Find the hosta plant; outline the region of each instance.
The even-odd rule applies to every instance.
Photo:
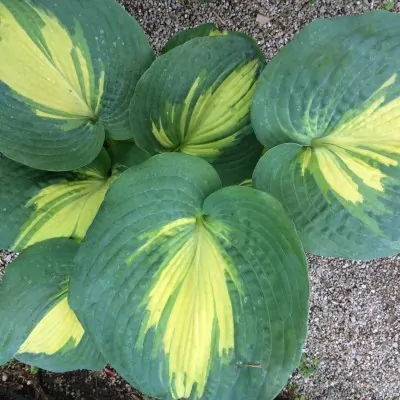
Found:
[[[277,395],[300,360],[307,329],[309,287],[304,248],[319,255],[370,258],[395,254],[399,241],[398,169],[400,141],[398,96],[399,16],[384,12],[313,22],[268,64],[254,40],[241,33],[222,31],[210,23],[182,32],[170,39],[156,61],[142,29],[114,0],[71,0],[62,4],[53,0],[3,0],[0,6],[0,53],[6,56],[0,66],[0,151],[6,156],[0,159],[0,247],[22,252],[8,267],[0,286],[0,364],[12,357],[48,370],[99,369],[109,362],[135,387],[153,397],[169,399],[268,400]]]
[[[153,61],[154,55],[142,30],[137,22],[111,0],[90,1],[14,0],[2,0],[0,7],[0,50],[3,58],[0,67],[1,86],[0,97],[0,151],[9,158],[33,168],[54,171],[62,171],[80,168],[94,160],[100,152],[106,138],[125,140],[131,138],[129,123],[129,102],[140,77]]]
[[[99,369],[103,367],[106,361],[69,306],[69,284],[71,276],[75,267],[74,258],[79,246],[77,242],[70,239],[61,238],[48,240],[29,247],[20,256],[9,268],[5,277],[0,286],[0,302],[2,306],[0,324],[0,364],[7,362],[12,356],[21,361],[53,371],[63,371],[80,368]]]
[[[269,150],[260,161],[254,173],[254,186],[271,194],[280,200],[296,224],[306,250],[318,255],[365,259],[388,256],[398,253],[400,246],[400,86],[399,72],[400,48],[398,42],[400,15],[383,11],[377,11],[360,16],[315,21],[307,27],[269,63],[262,76],[253,100],[252,121],[257,137]]]

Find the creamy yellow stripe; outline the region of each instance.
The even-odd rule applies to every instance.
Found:
[[[351,110],[346,113],[333,131],[327,136],[312,140],[312,150],[308,150],[302,155],[301,164],[302,174],[304,175],[312,156],[316,157],[320,170],[331,189],[342,198],[355,204],[365,202],[362,192],[362,185],[356,184],[356,178],[360,179],[363,185],[380,193],[384,192],[384,179],[388,176],[381,170],[381,166],[392,167],[398,166],[398,162],[400,155],[400,89],[397,83],[397,74],[393,74],[366,102],[363,109],[356,115],[356,110]],[[388,102],[387,97],[391,98]]]
[[[322,147],[315,149],[315,152],[320,170],[331,189],[343,198],[353,203],[363,202],[363,196],[360,194],[358,186],[347,173],[343,169],[334,153]]]
[[[308,148],[303,149],[302,157],[301,166],[302,175],[304,176],[310,162],[312,155],[312,150],[310,147],[306,147]]]
[[[161,269],[161,274],[157,276],[150,292],[147,307],[149,317],[146,326],[142,327],[142,336],[153,327],[158,328],[168,304],[171,309],[167,323],[163,331],[163,341],[164,351],[168,355],[170,380],[176,398],[188,398],[196,384],[196,399],[200,399],[204,392],[211,366],[210,361],[213,357],[213,343],[218,344],[218,355],[222,358],[227,356],[234,347],[234,323],[232,306],[225,275],[231,276],[235,284],[240,285],[235,278],[229,261],[224,258],[216,242],[201,220],[183,219],[163,229],[141,249],[148,248],[163,236],[180,235],[188,238]],[[177,233],[176,229],[185,226],[190,221],[188,229]],[[174,302],[170,304],[171,298],[176,295]]]
[[[154,244],[158,240],[163,237],[170,237],[178,232],[181,228],[185,227],[189,227],[196,222],[196,217],[188,217],[172,221],[160,229],[156,232],[151,232],[151,238],[125,261],[129,264],[133,263],[136,258]],[[147,232],[146,237],[149,236]]]
[[[216,141],[210,141],[209,143],[198,145],[186,145],[182,150],[187,154],[196,156],[205,157],[209,158],[218,156],[224,149],[234,142],[235,139],[232,135],[227,137]]]
[[[184,102],[184,105],[180,120],[180,141],[181,145],[186,139],[187,141],[187,136],[192,135],[191,128],[191,120],[193,113],[191,115],[189,114],[190,110],[193,105],[192,103],[196,92],[199,86],[201,81],[201,77],[198,77],[193,84]],[[186,129],[187,125],[189,127],[187,132]],[[190,121],[187,120],[190,115]]]
[[[398,162],[389,157],[375,152],[371,150],[369,150],[359,147],[357,147],[358,143],[353,143],[348,142],[344,148],[349,151],[358,155],[366,157],[378,162],[386,166],[394,166],[398,165]],[[377,149],[382,146],[382,143],[373,144],[374,149]],[[371,146],[371,141],[365,140],[368,145]],[[394,142],[392,148],[397,144]],[[391,146],[388,142],[386,145]],[[345,143],[341,142],[342,146]]]
[[[13,246],[14,249],[21,249],[42,241],[56,237],[72,237],[76,239],[82,239],[93,221],[102,203],[110,185],[115,178],[113,177],[109,179],[77,181],[69,181],[63,182],[49,186],[43,189],[25,205],[29,208],[33,206],[35,210],[28,221],[21,229],[20,233]]]
[[[31,12],[39,15],[43,22],[42,32],[48,51],[44,52],[30,37],[4,4],[0,4],[0,52],[5,62],[0,63],[0,80],[21,96],[34,107],[37,114],[42,117],[63,119],[68,118],[96,118],[90,104],[99,104],[100,98],[93,100],[90,96],[91,92],[91,78],[93,71],[90,60],[86,59],[80,48],[73,41],[69,33],[55,17],[31,6]],[[85,87],[81,87],[72,57],[72,50],[77,53]],[[104,76],[97,82],[101,86],[98,92],[102,95],[104,83]],[[85,40],[81,36],[80,41]]]
[[[84,334],[84,330],[74,313],[69,306],[66,295],[62,300],[57,303],[43,318],[33,330],[25,341],[18,350],[17,354],[30,353],[51,355],[57,353],[70,341],[77,347],[81,340]]]
[[[159,125],[159,129],[157,126],[153,121],[152,126],[152,130],[153,134],[158,142],[165,148],[168,149],[173,149],[176,145],[171,141],[163,127],[160,119]]]
[[[105,84],[105,74],[104,70],[102,71],[101,71],[98,85],[97,100],[96,106],[95,108],[95,112],[96,116],[98,114],[100,110],[101,102],[103,96]]]
[[[385,175],[378,169],[371,166],[365,162],[361,160],[356,158],[344,150],[339,148],[334,148],[334,154],[336,154],[351,171],[362,180],[363,180],[365,184],[372,188],[381,192],[383,192],[383,187],[381,181]]]
[[[254,93],[257,73],[259,65],[259,60],[253,60],[239,69],[232,72],[222,83],[218,88],[211,87],[205,93],[200,96],[192,113],[189,128],[190,139],[186,145],[203,144],[210,140],[216,140],[221,132],[226,132],[232,129],[249,114],[251,102]]]
[[[212,86],[199,96],[194,105],[195,96],[201,84],[200,76],[194,81],[182,105],[166,105],[165,117],[169,120],[165,127],[160,119],[157,123],[152,122],[152,132],[157,141],[166,149],[204,157],[215,157],[235,142],[236,135],[240,129],[239,125],[244,119],[249,117],[251,101],[254,93],[257,74],[259,66],[259,60],[253,60],[233,72],[217,87]],[[175,129],[174,136],[167,129]],[[176,109],[181,110],[180,114]],[[234,127],[238,127],[236,132]]]

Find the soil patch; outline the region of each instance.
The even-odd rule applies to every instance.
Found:
[[[24,399],[47,400],[115,400],[119,399],[130,400],[144,400],[144,398],[123,379],[110,368],[107,372],[103,371],[75,371],[61,374],[48,372],[40,370],[32,372],[31,367],[21,363],[14,361],[0,368],[0,400],[20,400]]]

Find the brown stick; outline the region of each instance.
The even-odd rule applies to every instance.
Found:
[[[235,364],[238,367],[242,367],[255,368],[259,368],[259,369],[263,368],[262,365],[258,364],[237,364],[239,363]]]

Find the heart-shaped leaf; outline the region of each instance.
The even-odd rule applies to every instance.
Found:
[[[388,256],[398,253],[400,246],[400,82],[398,75],[400,66],[400,16],[382,11],[375,11],[364,15],[315,21],[307,27],[269,63],[262,76],[254,97],[252,119],[257,136],[269,150],[260,162],[254,174],[254,187],[267,191],[280,200],[296,223],[306,250],[318,255],[365,259]]]
[[[194,28],[187,29],[179,32],[171,38],[168,41],[162,50],[162,54],[166,53],[176,47],[183,44],[192,39],[201,37],[212,36],[218,36],[227,35],[228,32],[221,31],[212,23],[206,23],[198,26]]]
[[[0,52],[2,59],[0,66],[0,151],[13,160],[35,168],[56,171],[72,170],[86,165],[95,159],[102,148],[106,133],[112,139],[124,140],[132,137],[129,127],[128,109],[137,81],[153,60],[154,56],[144,33],[136,21],[113,0],[70,0],[66,1],[46,0],[2,0],[0,7]]]
[[[107,363],[101,355],[69,306],[68,293],[70,276],[74,268],[74,258],[79,245],[73,241],[66,239],[55,239],[37,244],[24,251],[17,259],[7,266],[6,273],[0,284],[0,365],[13,357],[21,361],[50,371],[61,372],[78,369],[100,369]]]
[[[202,157],[214,165],[225,184],[238,183],[251,177],[252,172],[261,155],[262,147],[255,137],[250,120],[250,106],[256,82],[265,62],[256,44],[244,35],[232,34],[225,36],[204,37],[193,39],[173,49],[155,61],[139,82],[131,104],[131,125],[136,143],[151,154],[163,152],[179,152]]]
[[[96,215],[110,186],[124,170],[147,159],[148,155],[132,143],[114,143],[107,152],[103,149],[99,156],[89,165],[72,172],[46,172],[30,168],[5,158],[0,158],[0,221],[0,248],[10,248],[15,251],[19,251],[35,243],[45,240],[58,237],[72,238],[79,241],[85,236],[86,232]]]
[[[289,375],[298,364],[306,332],[308,308],[308,284],[306,260],[293,224],[286,216],[281,205],[272,197],[258,190],[240,186],[224,188],[215,170],[201,158],[180,154],[164,154],[156,156],[137,167],[127,170],[112,187],[77,256],[78,269],[71,280],[71,304],[87,330],[91,333],[109,361],[133,385],[149,395],[162,398],[237,400],[273,399],[285,384]]]

